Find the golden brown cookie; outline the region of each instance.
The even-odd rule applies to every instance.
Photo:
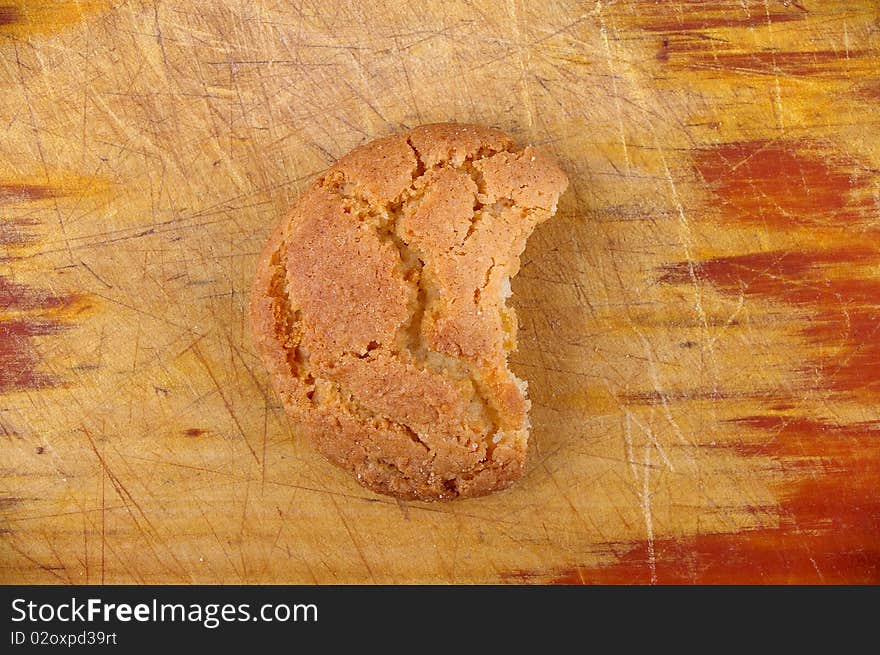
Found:
[[[515,347],[516,317],[506,303],[526,240],[537,224],[552,216],[568,179],[552,160],[530,146],[518,151],[502,131],[473,125],[433,124],[368,143],[343,157],[303,195],[296,207],[272,237],[259,264],[251,305],[254,338],[288,413],[328,458],[354,473],[365,487],[401,498],[428,500],[480,495],[507,487],[521,476],[526,455],[528,428],[526,385],[507,368],[507,356]]]

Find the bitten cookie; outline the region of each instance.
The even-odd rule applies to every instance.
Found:
[[[354,474],[367,488],[401,498],[429,500],[482,495],[508,486],[522,476],[529,429],[526,385],[507,368],[507,356],[516,346],[516,317],[506,303],[527,239],[536,225],[552,216],[569,180],[550,158],[529,146],[521,150],[500,130],[471,125],[433,124],[366,144],[348,153],[309,189],[270,240],[260,261],[250,305],[254,338],[287,412],[326,457]]]

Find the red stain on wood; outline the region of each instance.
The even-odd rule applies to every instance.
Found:
[[[57,382],[56,377],[41,370],[41,359],[34,343],[35,338],[58,334],[69,326],[65,312],[77,303],[78,297],[72,294],[60,294],[13,282],[0,275],[0,349],[0,393],[51,386]]]
[[[652,405],[673,402],[708,400],[718,401],[723,400],[767,400],[768,396],[766,391],[741,391],[709,390],[699,388],[680,391],[667,390],[663,392],[655,391],[634,392],[620,395],[618,397],[632,405]],[[792,396],[783,392],[774,392],[772,399],[776,402],[794,400]]]
[[[860,392],[869,394],[874,402],[880,395],[880,304],[862,307],[848,307],[845,301],[820,316],[803,332],[812,341],[838,347],[833,354],[825,358],[822,370],[825,388],[839,393]],[[880,293],[873,302],[880,303]]]
[[[40,370],[40,358],[33,346],[32,338],[56,334],[65,329],[65,325],[59,321],[28,318],[19,318],[0,321],[0,393],[29,389],[37,389],[54,385],[57,381],[55,376]]]
[[[74,175],[54,171],[52,174],[0,178],[0,204],[24,202],[35,202],[72,196],[79,197],[103,194],[110,186],[106,180],[94,177]],[[55,5],[56,9],[66,9],[73,13],[85,11],[95,5],[84,2],[67,2]],[[37,29],[52,28],[52,21],[39,18],[39,10],[31,19],[37,23]],[[25,26],[24,32],[29,34],[34,25]],[[50,5],[46,5],[41,8],[51,13]]]
[[[618,560],[609,566],[578,566],[556,573],[553,581],[560,584],[703,583],[825,583],[880,584],[880,422],[843,423],[811,417],[759,413],[728,422],[743,433],[727,447],[758,468],[770,460],[778,470],[776,523],[734,533],[715,533],[610,545]],[[867,239],[858,245],[761,252],[671,264],[661,270],[660,283],[689,285],[696,281],[729,296],[743,295],[797,308],[806,314],[800,333],[805,342],[823,346],[801,371],[815,388],[815,371],[820,373],[819,387],[841,395],[867,394],[872,403],[880,402],[880,282],[875,273],[880,260],[880,250]],[[782,230],[806,225],[820,230],[844,219],[857,220],[863,208],[856,192],[866,181],[852,174],[853,162],[841,157],[820,156],[814,144],[803,142],[747,142],[722,145],[696,153],[695,166],[718,200],[725,221],[742,225],[760,224]],[[766,401],[778,411],[791,411],[792,404],[772,394]],[[548,572],[512,574],[511,579],[545,578]],[[661,399],[641,398],[636,403]]]
[[[782,415],[754,415],[731,420],[730,423],[764,435],[759,441],[753,438],[736,441],[730,447],[743,456],[762,456],[790,462],[814,462],[827,470],[843,463],[858,466],[861,470],[864,464],[880,462],[880,451],[874,454],[880,446],[880,422],[863,422],[843,425],[836,423],[807,417]],[[880,479],[880,468],[873,471],[874,479]],[[862,470],[861,474],[872,474],[871,470]]]
[[[606,567],[575,567],[559,572],[552,581],[559,584],[624,584],[656,582],[660,584],[783,584],[792,583],[833,584],[875,584],[880,582],[880,482],[880,425],[869,423],[845,425],[810,418],[766,415],[745,417],[735,422],[751,434],[734,446],[744,457],[770,457],[788,472],[796,471],[798,478],[781,486],[777,525],[731,533],[704,534],[680,539],[668,539],[624,545],[624,551],[616,563]],[[536,574],[518,574],[526,580]]]
[[[875,81],[866,84],[859,89],[859,94],[869,100],[876,101],[880,100],[880,81]]]
[[[787,475],[779,489],[779,525],[731,534],[708,534],[682,539],[632,545],[614,566],[598,569],[577,568],[559,575],[558,582],[626,582],[655,580],[659,582],[812,583],[880,583],[880,426],[871,422],[845,425],[799,416],[758,415],[744,417],[733,422],[749,434],[731,446],[742,457],[772,459]],[[820,386],[838,393],[868,393],[880,398],[880,282],[872,272],[880,260],[878,249],[867,244],[844,247],[752,253],[670,265],[662,270],[661,283],[690,284],[696,279],[729,296],[746,295],[795,306],[811,314],[800,334],[808,343],[823,344],[822,353],[806,368],[822,372]],[[864,176],[852,174],[856,163],[843,157],[820,156],[815,143],[753,142],[726,144],[696,153],[695,167],[717,197],[726,222],[783,229],[807,225],[821,228],[860,219],[864,207],[856,191],[866,184]]]
[[[741,12],[733,13],[728,10],[722,10],[717,13],[698,15],[690,11],[679,13],[672,11],[667,7],[663,7],[662,12],[644,19],[640,23],[640,27],[646,31],[661,32],[694,31],[729,28],[739,28],[766,27],[775,23],[786,22],[803,19],[804,13],[791,13],[759,11],[751,13]]]
[[[43,289],[38,289],[25,285],[13,282],[0,274],[0,310],[40,310],[55,309],[69,306],[75,301],[75,296],[68,294],[59,294]]]
[[[760,3],[750,7],[738,0],[716,1],[709,3],[704,0],[682,0],[677,2],[674,8],[663,2],[643,2],[631,3],[623,9],[632,12],[621,14],[630,22],[634,22],[639,29],[651,32],[679,32],[734,28],[765,28],[773,24],[805,19],[809,13],[795,2],[780,6],[770,7]],[[634,13],[632,6],[636,5]]]
[[[880,399],[880,281],[873,271],[880,262],[880,251],[866,238],[861,244],[822,249],[752,253],[693,262],[680,262],[663,268],[659,282],[688,285],[696,279],[725,294],[753,296],[797,307],[811,314],[800,333],[808,343],[823,345],[823,353],[807,368],[821,372],[823,388],[840,393],[868,393]],[[766,142],[757,141],[725,144],[697,152],[694,166],[718,198],[724,221],[745,225],[758,224],[779,229],[804,226],[834,230],[849,228],[861,219],[870,217],[869,202],[858,193],[870,180],[854,160],[842,156],[820,155],[818,144],[807,142]]]
[[[734,74],[744,75],[802,77],[811,76],[851,74],[854,67],[870,67],[877,56],[877,51],[838,49],[792,51],[788,50],[736,51],[727,40],[714,39],[700,33],[700,20],[688,20],[686,29],[675,30],[671,21],[660,23],[658,29],[669,36],[670,66],[675,70],[685,72],[703,71],[705,75],[727,80]],[[642,28],[651,31],[651,27]]]
[[[105,0],[54,0],[50,2],[20,1],[12,3],[4,2],[0,7],[0,32],[22,37],[26,37],[36,34],[49,33],[66,27],[79,21],[89,13],[107,8],[110,4]]]
[[[663,267],[659,282],[671,284],[690,284],[693,278],[711,285],[719,291],[733,295],[744,293],[797,304],[820,304],[848,299],[880,302],[880,280],[834,277],[833,272],[835,266],[844,271],[855,265],[870,265],[880,261],[880,253],[873,249],[862,246],[824,250],[772,251],[714,258],[704,261],[680,262]]]
[[[804,538],[785,529],[744,531],[738,534],[706,534],[683,540],[663,540],[654,544],[654,564],[651,568],[648,544],[641,544],[625,552],[617,564],[604,568],[575,567],[559,573],[550,583],[555,584],[649,584],[653,580],[657,584],[876,584],[880,579],[880,554],[875,551],[827,551],[827,545],[811,544],[816,539]]]
[[[697,54],[684,62],[683,67],[716,69],[726,71],[773,75],[803,76],[838,73],[849,68],[853,59],[876,57],[876,53],[841,49],[836,50],[792,51],[734,52],[715,52],[710,55],[706,53]]]
[[[47,184],[15,183],[0,183],[0,200],[22,200],[33,201],[47,199],[60,196],[62,193],[60,189],[51,185]]]
[[[810,343],[823,344],[828,355],[818,358],[810,368],[822,372],[824,388],[834,391],[872,390],[880,395],[880,278],[851,276],[853,266],[876,264],[880,259],[880,253],[862,246],[825,251],[785,252],[777,251],[711,259],[703,262],[678,263],[665,268],[659,281],[676,284],[690,284],[691,276],[728,295],[755,296],[800,307],[813,315],[801,330],[802,336]]]
[[[664,268],[659,281],[674,284],[690,284],[693,277],[728,295],[755,296],[799,307],[812,315],[801,330],[801,335],[810,343],[821,344],[825,353],[804,369],[821,373],[820,387],[840,393],[866,392],[880,399],[880,279],[871,276],[870,268],[864,273],[865,277],[854,275],[854,267],[876,265],[880,260],[880,253],[870,248],[854,247],[830,250],[769,252],[717,258],[701,262],[680,262]]]
[[[33,241],[33,235],[28,231],[30,227],[34,225],[34,222],[25,220],[11,220],[7,219],[0,222],[0,246],[16,246],[25,245]],[[0,261],[4,258],[0,253]]]
[[[0,5],[0,26],[13,24],[19,20],[20,13],[17,7],[8,5]]]
[[[79,305],[80,296],[25,285],[0,274],[0,393],[43,388],[57,384],[57,378],[43,370],[41,358],[36,347],[36,339],[60,333],[69,327],[70,310]],[[0,202],[36,201],[61,196],[66,192],[60,185],[13,182],[0,182]],[[0,262],[14,259],[9,249],[31,243],[34,239],[29,229],[36,225],[36,221],[25,219],[11,219],[0,222],[0,245],[5,247],[0,256]],[[4,15],[0,6],[0,20]]]
[[[866,175],[859,173],[859,163],[848,157],[830,154],[818,142],[802,141],[756,141],[728,143],[697,151],[694,162],[696,170],[719,200],[726,220],[782,230],[794,226],[815,226],[847,227],[868,214],[870,203],[853,196],[866,185]]]
[[[197,437],[206,434],[207,430],[200,428],[189,428],[184,431],[184,435],[190,437]]]
[[[690,73],[697,71],[729,82],[735,75],[781,76],[796,77],[846,74],[851,76],[854,71],[863,70],[870,75],[878,52],[873,49],[847,47],[793,50],[771,48],[755,49],[752,37],[743,38],[737,34],[721,35],[710,33],[720,29],[736,29],[767,33],[773,25],[806,19],[809,13],[792,5],[784,9],[768,11],[765,6],[756,6],[750,11],[734,3],[719,6],[716,2],[709,8],[705,2],[698,2],[696,7],[671,12],[667,3],[648,4],[640,3],[635,12],[629,7],[619,14],[621,22],[630,25],[636,36],[646,33],[661,33],[668,38],[668,52],[671,56],[664,61],[674,70]]]

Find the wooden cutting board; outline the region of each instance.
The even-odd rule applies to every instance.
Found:
[[[667,582],[880,582],[880,7],[871,1],[489,2],[6,2],[0,12],[0,583]],[[572,179],[557,216],[533,235],[513,287],[521,328],[514,369],[530,381],[534,430],[528,474],[514,489],[486,498],[442,504],[404,503],[371,494],[317,455],[287,420],[254,353],[246,318],[247,295],[258,252],[275,224],[317,174],[353,146],[416,124],[450,120],[492,123],[555,154]]]

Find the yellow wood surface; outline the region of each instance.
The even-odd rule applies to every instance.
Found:
[[[758,439],[737,420],[771,411],[861,424],[880,419],[872,389],[841,392],[817,366],[839,343],[804,334],[814,315],[803,303],[712,286],[684,263],[753,253],[872,247],[877,238],[880,150],[878,127],[880,12],[875,2],[271,2],[239,2],[0,2],[0,294],[0,583],[261,583],[549,581],[564,571],[611,567],[632,543],[647,543],[653,568],[654,542],[778,527],[785,482],[798,468],[724,444]],[[512,490],[489,497],[446,504],[404,503],[372,494],[318,456],[285,417],[253,348],[246,319],[247,295],[259,251],[276,223],[316,175],[353,146],[416,124],[451,120],[492,124],[554,153],[572,179],[557,216],[533,235],[512,288],[521,328],[514,369],[531,383],[533,438],[527,476]],[[755,144],[801,153],[844,175],[841,208],[816,191],[830,213],[783,229],[758,214],[738,223],[725,218],[724,180],[708,180],[695,161],[722,143]],[[867,256],[831,264],[867,280],[879,267]],[[788,169],[778,182],[809,199],[810,182]],[[745,182],[743,196],[780,193]]]

